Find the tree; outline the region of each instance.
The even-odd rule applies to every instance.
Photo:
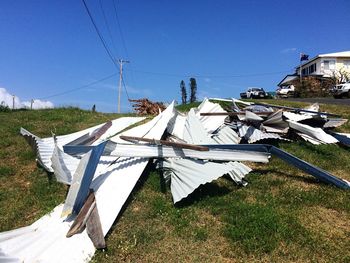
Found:
[[[343,68],[341,68],[341,69],[333,71],[331,77],[333,84],[335,85],[343,83],[350,81],[350,73],[346,70]]]
[[[196,99],[197,88],[196,79],[194,78],[190,78],[190,91],[191,89],[190,103],[195,102],[197,98]]]
[[[186,104],[187,102],[187,94],[186,89],[185,82],[182,80],[180,84],[181,94],[182,100],[182,104]]]

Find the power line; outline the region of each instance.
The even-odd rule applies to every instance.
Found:
[[[86,0],[82,0],[82,1],[87,12],[94,27],[108,55],[111,60],[118,70],[118,65],[117,65],[115,60],[108,47],[103,37],[96,24],[88,7],[85,1]]]
[[[179,74],[167,73],[155,72],[139,70],[131,70],[137,73],[147,74],[154,75],[158,75],[172,77],[188,77],[207,78],[230,78],[249,77],[259,76],[272,75],[277,74],[290,72],[290,70],[281,71],[275,72],[255,73],[249,74],[245,74],[225,75],[211,75],[191,74],[192,75],[184,74]],[[130,70],[125,70],[128,71],[132,71]]]
[[[100,8],[101,9],[104,21],[105,24],[110,38],[112,43],[113,48],[115,52],[115,54],[118,54],[114,39],[112,34],[110,28],[106,14],[103,7],[102,0],[99,0]]]
[[[128,100],[130,100],[130,98],[125,84],[124,79],[123,77],[122,79],[122,83],[127,96]]]
[[[112,0],[114,13],[115,15],[115,19],[117,26],[119,30],[120,36],[122,41],[122,45],[126,55],[126,59],[129,60],[130,60],[130,58],[126,43],[123,32],[120,21],[118,13],[118,9],[117,9],[115,1],[118,1],[116,0]],[[135,85],[135,81],[133,72],[132,67],[133,66],[130,66],[131,70],[131,78],[133,85]]]
[[[115,0],[112,0],[115,16],[118,28],[119,28],[120,35],[121,37],[122,43],[125,53],[127,57],[128,60],[129,58],[128,50],[127,49],[125,40],[122,29],[121,30],[121,26],[120,24],[118,12],[116,7]]]
[[[46,99],[63,95],[76,91],[82,89],[89,87],[104,81],[113,77],[117,75],[117,73],[114,73],[98,80],[92,82],[88,84],[86,84],[77,88],[72,89],[68,90],[58,93],[49,96],[38,98],[40,100]]]
[[[109,57],[118,70],[120,71],[118,66],[115,59],[112,54],[107,44],[98,28],[88,7],[85,1],[86,0],[82,0],[82,1],[87,12],[94,27],[105,49]],[[108,24],[103,9],[101,1],[100,0],[100,5],[105,19],[106,25]],[[125,84],[123,80],[124,88],[129,99],[126,86]],[[130,106],[131,104],[129,100]],[[118,72],[120,73],[122,72]],[[114,2],[113,3],[114,5]],[[112,40],[113,42],[113,39]]]

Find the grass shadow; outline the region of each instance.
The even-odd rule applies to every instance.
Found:
[[[190,206],[195,203],[201,201],[201,200],[213,197],[219,197],[224,196],[230,193],[232,190],[225,186],[221,186],[214,182],[211,182],[200,186],[188,196],[177,203],[174,205],[178,208],[182,208]]]
[[[292,173],[288,173],[288,172],[275,169],[268,169],[258,168],[253,170],[255,171],[253,172],[263,175],[271,173],[280,176],[292,179],[296,181],[312,184],[316,184],[323,183],[321,184],[327,185],[327,184],[320,181],[316,178],[311,176],[305,177],[299,176]]]

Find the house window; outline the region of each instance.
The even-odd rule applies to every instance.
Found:
[[[324,70],[335,70],[335,60],[324,60]]]
[[[343,64],[344,64],[344,68],[346,69],[350,69],[350,60],[345,60]]]
[[[329,70],[329,61],[326,60],[323,62],[324,66],[324,70]]]
[[[311,74],[315,72],[316,70],[316,64],[315,63],[311,65],[308,67],[308,73]]]

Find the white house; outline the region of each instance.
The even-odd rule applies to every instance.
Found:
[[[321,54],[307,61],[300,65],[295,68],[296,70],[294,74],[288,75],[277,85],[281,87],[287,85],[291,81],[300,78],[300,71],[301,73],[301,77],[314,76],[320,78],[327,78],[331,77],[340,72],[344,72],[350,75],[350,51],[345,51],[341,52],[331,53],[325,54]]]

